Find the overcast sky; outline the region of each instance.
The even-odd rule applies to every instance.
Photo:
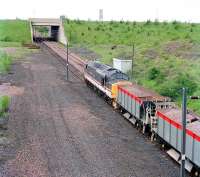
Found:
[[[118,20],[145,21],[149,19],[153,20],[158,19],[161,21],[167,20],[169,21],[174,20],[192,22],[200,22],[200,0],[54,0],[56,1],[50,0],[1,0],[0,7],[0,19],[12,19],[16,17],[26,19],[32,17],[52,17],[56,18],[60,16],[60,15],[64,15],[70,18],[74,19],[78,18],[88,20],[86,19],[97,20],[99,17],[99,9],[103,9],[104,13],[104,20]]]

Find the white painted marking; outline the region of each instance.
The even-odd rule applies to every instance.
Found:
[[[84,73],[84,78],[87,80],[95,86],[104,93],[110,98],[112,98],[112,95],[110,89],[108,89],[104,87],[97,81],[90,77],[88,74]]]

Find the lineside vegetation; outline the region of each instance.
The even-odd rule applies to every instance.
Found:
[[[200,95],[200,24],[188,23],[181,23],[176,21],[170,22],[160,22],[156,21],[136,22],[121,21],[117,22],[116,21],[104,22],[90,21],[72,20],[66,19],[64,24],[66,33],[69,41],[72,48],[86,48],[90,51],[94,51],[101,59],[102,63],[112,64],[112,57],[127,58],[131,58],[132,53],[132,44],[134,43],[136,47],[134,66],[134,81],[144,86],[154,90],[165,96],[169,96],[180,103],[180,87],[187,86],[190,95]],[[199,101],[189,102],[189,107],[200,114],[200,105]]]

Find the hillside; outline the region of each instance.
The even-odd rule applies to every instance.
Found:
[[[133,22],[126,22],[122,21],[118,22],[110,21],[112,22],[98,22],[74,20],[66,20],[64,24],[66,33],[69,41],[70,41],[71,50],[73,50],[85,57],[102,59],[101,61],[108,64],[112,64],[112,57],[121,57],[129,58],[132,54],[132,45],[134,41],[135,47],[134,71],[133,80],[138,83],[154,90],[165,96],[170,96],[180,104],[180,88],[184,86],[188,88],[189,95],[200,95],[200,25],[198,24],[180,23],[175,21],[170,23],[163,22],[163,23],[147,21],[143,23]],[[189,108],[199,113],[200,113],[200,101],[189,101]]]
[[[27,42],[31,42],[31,36],[29,22],[24,20],[0,20],[0,46],[18,46],[22,44],[20,43]]]

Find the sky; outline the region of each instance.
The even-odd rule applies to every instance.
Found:
[[[12,19],[19,18],[23,19],[34,18],[59,18],[61,14],[71,19],[94,20],[99,20],[99,9],[103,9],[104,20],[119,20],[140,21],[153,20],[157,19],[160,21],[172,21],[174,20],[186,22],[200,22],[200,0],[54,0],[56,1],[48,0],[1,0],[0,5],[0,19]]]

